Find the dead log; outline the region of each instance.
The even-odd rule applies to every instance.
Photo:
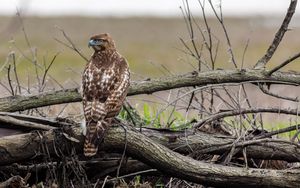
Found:
[[[215,186],[246,187],[297,187],[300,182],[300,170],[277,170],[255,169],[251,169],[232,167],[206,163],[201,161],[197,161],[191,158],[184,156],[165,147],[142,134],[130,128],[126,128],[127,136],[127,154],[154,168],[156,168],[163,173],[172,176],[202,184]],[[78,140],[78,143],[71,142],[81,153],[83,138],[78,128],[74,128],[68,131],[68,139],[66,139],[66,133],[56,130],[45,131],[43,135],[37,132],[13,136],[3,137],[0,141],[0,165],[27,159],[40,154],[39,151],[41,144],[47,145],[49,153],[55,155],[58,149],[71,140]],[[125,141],[125,134],[124,129],[120,127],[116,127],[109,130],[101,149],[112,151],[123,152]],[[299,149],[296,145],[294,152],[299,154]],[[206,136],[207,139],[212,136]]]
[[[188,154],[192,152],[199,154],[212,154],[221,155],[230,150],[232,144],[235,140],[235,138],[223,135],[209,134],[201,132],[185,131],[179,131],[159,130],[143,128],[142,133],[156,142],[165,146],[177,152],[184,154]],[[48,146],[54,139],[55,133],[61,134],[59,130],[54,130],[54,133],[50,132],[42,133],[44,132],[34,132],[25,134],[3,137],[0,140],[0,164],[2,165],[25,160],[33,153],[38,154],[39,144],[45,141]],[[298,145],[284,141],[271,139],[267,138],[268,139],[258,139],[258,140],[235,143],[236,149],[240,148],[247,147],[247,156],[250,158],[268,160],[283,160],[289,162],[300,162],[300,149]],[[79,129],[73,127],[72,132],[79,141],[81,140]],[[242,152],[238,152],[235,156],[242,156]],[[23,148],[20,146],[27,146],[27,144],[30,148]],[[36,152],[29,150],[33,147]],[[105,143],[104,147],[110,148]],[[118,135],[122,133],[114,133]]]

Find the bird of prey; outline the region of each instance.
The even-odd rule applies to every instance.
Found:
[[[99,144],[102,142],[105,132],[111,124],[111,119],[117,116],[122,107],[124,101],[128,91],[130,75],[128,64],[125,58],[118,53],[114,42],[110,35],[106,33],[97,35],[91,37],[87,46],[94,48],[94,52],[86,66],[82,77],[83,93],[83,107],[86,125],[86,134],[84,146],[84,155],[89,157],[94,156],[97,152]]]

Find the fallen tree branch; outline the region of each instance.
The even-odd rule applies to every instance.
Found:
[[[180,153],[186,154],[197,151],[201,153],[221,155],[225,153],[232,148],[225,145],[230,145],[236,141],[236,138],[229,137],[225,137],[221,135],[216,135],[208,134],[200,132],[194,133],[184,131],[180,132],[171,132],[150,131],[146,129],[148,132],[143,131],[147,136],[159,143],[167,147]],[[248,144],[247,151],[247,156],[250,158],[261,159],[284,160],[290,162],[295,162],[300,161],[300,150],[297,145],[286,143],[269,140],[266,142],[256,141],[259,143],[250,143],[242,142],[236,143],[236,147],[242,148]],[[204,153],[204,150],[208,149],[213,148],[213,150]],[[242,156],[241,152],[236,155],[238,156]]]
[[[36,123],[28,121],[20,120],[16,118],[9,116],[4,116],[0,115],[0,122],[6,124],[6,126],[2,125],[0,127],[13,128],[17,129],[20,128],[19,130],[27,129],[32,130],[47,130],[54,129],[55,127],[38,123]]]
[[[56,104],[60,104],[68,102],[77,102],[82,100],[82,98],[78,90],[80,90],[78,88],[74,88],[74,89],[61,90],[57,91],[47,92],[40,94],[28,96],[14,96],[2,98],[0,100],[0,111],[13,112],[17,111],[21,111],[34,108],[42,107]]]
[[[265,71],[246,69],[241,70],[218,70],[203,72],[195,72],[177,76],[172,76],[163,78],[137,82],[132,82],[128,95],[149,94],[154,92],[178,88],[182,87],[199,86],[227,83],[255,82],[272,83],[277,83],[293,85],[300,85],[300,74],[284,72],[276,72],[269,76],[266,75]],[[74,102],[78,102],[82,100],[78,87],[73,89],[61,90],[28,96],[16,96],[1,98],[0,101],[0,111],[7,111],[11,112],[18,111],[58,104]]]
[[[20,120],[35,123],[51,126],[56,127],[61,127],[65,125],[70,125],[70,124],[59,121],[56,119],[51,118],[51,120],[49,117],[47,118],[37,116],[33,116],[24,114],[13,113],[7,112],[0,112],[0,116],[7,116]],[[64,120],[67,121],[71,121],[69,118],[68,120]],[[50,129],[45,129],[48,130]]]
[[[143,128],[142,132],[149,137],[159,143],[167,147],[180,153],[187,154],[195,150],[201,150],[209,148],[214,148],[213,152],[205,152],[212,154],[222,154],[227,151],[228,151],[228,147],[222,148],[220,147],[233,143],[235,140],[235,138],[208,134],[200,132],[195,133],[190,131],[171,131],[155,129]],[[249,153],[247,157],[261,159],[265,159],[284,160],[290,162],[296,162],[300,161],[300,152],[294,152],[299,150],[292,144],[281,143],[275,142],[270,142],[263,144],[256,144],[246,148]],[[0,141],[0,147],[7,148],[7,143],[12,142],[16,140],[21,140],[16,146],[9,146],[9,149],[13,149],[13,152],[9,152],[6,157],[3,153],[3,158],[7,157],[7,159],[0,161],[0,165],[14,162],[21,161],[27,158],[25,153],[19,153],[17,148],[21,143],[25,145],[22,134],[17,136],[7,137],[3,137],[2,140],[3,142]],[[36,133],[30,133],[25,141],[33,137],[40,138]],[[80,137],[80,133],[76,133],[76,137]],[[79,132],[75,127],[74,132]],[[285,148],[283,152],[281,148]],[[13,158],[9,158],[9,156],[13,156]],[[39,148],[36,145],[35,148]]]
[[[279,187],[296,187],[300,182],[299,176],[300,171],[292,170],[279,170],[249,169],[216,165],[194,160],[172,151],[156,142],[144,135],[136,131],[127,128],[127,151],[128,155],[136,158],[153,168],[157,168],[160,171],[169,175],[194,182],[214,186],[225,186],[237,187],[241,186],[252,187],[260,187],[264,186]],[[47,145],[50,154],[55,154],[56,149],[64,145],[56,143],[62,143],[66,144],[68,141],[58,130],[49,130],[42,135],[35,133],[31,133],[19,135],[4,137],[0,140],[0,165],[27,159],[37,156],[41,142]],[[117,127],[109,130],[101,149],[112,151],[123,152],[125,140],[124,129]],[[264,149],[264,154],[267,150],[271,150],[274,156],[287,151],[277,151],[268,144],[284,144],[280,146],[286,149],[290,146],[286,143],[274,143],[268,142],[266,146],[256,146]],[[79,140],[79,143],[83,143],[83,137],[77,127],[69,131],[69,135]],[[201,142],[206,143],[209,138],[213,138],[212,142],[216,143],[221,139],[223,144],[225,138],[218,138],[211,135],[206,135],[206,137],[195,135],[195,137],[205,139]],[[178,145],[164,141],[169,148],[177,147],[176,151],[183,150],[189,150],[187,146],[178,147]],[[252,146],[247,147],[248,155],[259,155],[259,152],[255,153],[254,150],[249,150]],[[299,155],[299,148],[291,145],[290,147],[294,147],[292,151],[295,155]],[[79,152],[82,150],[82,144],[71,143],[76,146]],[[186,144],[188,139],[192,137],[182,138],[181,142]],[[192,140],[188,140],[190,146],[196,148]],[[200,143],[198,139],[198,147]]]

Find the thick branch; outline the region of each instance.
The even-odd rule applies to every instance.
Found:
[[[217,135],[213,135],[207,134],[200,132],[196,133],[193,131],[172,131],[163,129],[145,128],[137,129],[141,131],[146,135],[159,143],[177,151],[184,154],[189,154],[190,152],[195,150],[202,153],[218,154],[222,154],[231,148],[225,146],[230,144],[236,141],[235,139],[230,137],[220,137]],[[260,140],[260,144],[255,143],[248,144],[248,151],[251,151],[248,156],[251,158],[264,159],[270,159],[283,160],[287,161],[292,162],[300,161],[300,156],[297,152],[295,153],[295,144],[276,144],[279,142],[271,142],[271,145],[268,139],[268,145],[261,144],[262,143]],[[73,122],[72,124],[70,120],[62,120],[60,121],[37,117],[25,115],[2,112],[0,115],[6,115],[3,117],[9,117],[14,119],[14,121],[11,121],[9,126],[21,126],[27,128],[27,127],[38,129],[34,125],[41,125],[44,127],[48,126],[47,130],[51,130],[55,127],[77,127],[81,126]],[[298,125],[286,128],[264,134],[259,137],[256,137],[256,140],[260,138],[267,138],[273,135],[298,129]],[[292,111],[282,110],[283,112],[288,113],[297,113]],[[205,150],[211,150],[211,148],[214,148],[212,152],[205,152]],[[80,137],[80,133],[77,135],[76,133],[76,137]],[[246,144],[241,142],[242,147]],[[18,156],[17,158],[16,155],[14,160],[18,160]],[[19,125],[23,122],[26,125]],[[269,109],[262,109],[266,111]],[[270,145],[272,149],[270,151]],[[283,152],[282,148],[285,148]],[[237,153],[238,155],[241,153]]]
[[[14,96],[2,98],[0,100],[0,111],[6,111],[10,112],[21,111],[29,109],[47,106],[56,104],[60,104],[70,102],[75,102],[80,101],[82,100],[78,87],[73,89],[62,90],[56,91],[47,92],[40,94],[28,96]]]
[[[132,82],[128,95],[146,94],[150,94],[154,92],[166,90],[183,87],[198,86],[211,85],[215,84],[230,83],[253,82],[261,82],[284,83],[294,85],[300,85],[300,74],[291,73],[275,72],[271,76],[267,76],[264,71],[261,71],[248,69],[246,70],[219,70],[203,72],[195,72],[177,76],[172,76],[163,78],[137,82]],[[29,96],[18,96],[8,97],[0,99],[0,111],[18,111],[51,105],[74,102],[78,102],[82,100],[80,93],[78,88],[55,91]]]
[[[285,17],[281,26],[275,35],[275,36],[265,55],[259,60],[255,66],[255,68],[264,68],[267,63],[271,58],[275,52],[281,41],[286,31],[288,30],[288,26],[295,11],[297,4],[297,0],[291,0],[290,4]]]
[[[172,176],[198,183],[216,186],[245,187],[271,186],[272,187],[296,187],[300,182],[299,177],[300,171],[288,170],[281,170],[249,169],[216,165],[198,161],[191,159],[173,151],[161,145],[144,135],[136,131],[127,128],[127,153],[143,162],[151,167],[156,168],[162,172]],[[49,152],[53,154],[59,149],[62,149],[62,144],[53,144],[56,143],[68,143],[65,138],[59,131],[51,130],[42,135],[33,133],[4,137],[0,140],[0,165],[27,159],[36,156],[38,149],[42,143],[47,145]],[[217,144],[221,142],[226,144],[231,142],[231,139],[221,138],[215,137],[211,135],[199,134],[187,138],[177,139],[177,141],[183,147],[178,147],[178,144],[170,142],[165,139],[157,140],[171,148],[176,147],[178,151],[187,151],[190,146],[195,149],[202,145]],[[278,156],[280,152],[283,154],[290,148],[295,155],[289,157],[292,158],[299,154],[299,149],[295,145],[284,143],[273,143],[270,142],[265,145],[260,142],[260,146],[251,146],[247,147],[248,155],[259,155],[262,151],[255,150],[255,147],[262,147],[264,152],[270,152],[274,156]],[[124,147],[125,139],[124,128],[117,128],[111,128],[106,136],[105,141],[101,148],[106,150],[122,152]],[[74,128],[67,134],[72,135],[82,143],[83,139],[78,128]],[[275,148],[281,144],[285,151],[277,151]],[[79,152],[83,149],[81,144],[75,144]],[[151,130],[152,138],[159,138],[152,135],[154,134]],[[189,147],[185,145],[189,142]],[[288,147],[294,147],[293,149]]]
[[[224,137],[220,137],[216,135],[207,134],[199,132],[196,134],[192,132],[187,132],[162,131],[150,129],[142,129],[144,134],[161,144],[162,144],[169,148],[181,153],[187,154],[191,152],[191,150],[195,150],[200,151],[212,147],[214,148],[219,147],[220,149],[214,149],[214,151],[208,153],[215,154],[222,154],[228,150],[228,146],[222,149],[220,147],[234,142],[236,140],[234,138]],[[270,142],[261,144],[255,144],[246,148],[249,153],[247,157],[261,159],[265,159],[284,160],[290,162],[295,162],[300,161],[300,154],[297,149],[293,144],[280,143],[276,142]],[[2,143],[0,140],[0,148],[9,148],[2,150],[13,150],[7,153],[7,156],[3,155],[3,158],[7,157],[7,159],[0,161],[0,164],[5,164],[23,160],[27,158],[26,152],[18,152],[17,148],[21,145],[26,145],[26,140],[30,140],[32,136],[34,137],[36,133],[30,133],[32,134],[19,135],[19,136],[4,137]],[[16,140],[20,140],[17,144],[12,146],[7,144]],[[77,129],[74,129],[76,138],[77,137],[81,136]],[[26,138],[26,135],[29,137],[23,141],[22,137]],[[44,137],[48,139],[52,140],[53,138]],[[37,149],[37,146],[33,146],[33,148]],[[14,158],[9,158],[10,155]]]
[[[218,165],[205,163],[206,162],[197,161],[174,152],[154,142],[146,137],[141,135],[137,132],[132,132],[128,131],[129,136],[128,139],[128,153],[129,153],[147,164],[158,169],[163,172],[172,176],[198,183],[221,187],[257,187],[265,186],[278,187],[289,187],[298,186],[300,171],[291,171],[285,170],[279,171],[273,170],[251,169],[247,169],[232,167]],[[123,149],[115,135],[113,137],[109,137],[105,140],[109,143],[115,148]],[[121,134],[119,138],[124,141],[124,135]]]
[[[217,135],[208,134],[200,132],[192,133],[184,131],[180,132],[154,132],[152,131],[148,132],[144,130],[143,133],[152,139],[165,146],[180,153],[188,154],[193,151],[200,153],[205,153],[221,155],[230,150],[232,148],[225,146],[231,144],[237,140],[234,138]],[[260,142],[248,145],[247,150],[247,156],[250,158],[263,159],[284,160],[289,162],[293,162],[300,161],[300,157],[299,148],[293,144],[281,143],[275,141],[273,142],[268,139],[268,143]],[[203,151],[211,148],[215,149],[211,152],[205,152]],[[235,145],[241,145],[242,146],[246,144],[242,142]],[[242,153],[237,153],[238,156],[242,156]],[[237,149],[241,146],[236,146]]]

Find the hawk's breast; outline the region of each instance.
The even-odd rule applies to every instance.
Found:
[[[116,72],[113,67],[99,68],[91,64],[85,69],[83,81],[83,92],[87,99],[96,99],[107,98],[107,97],[114,88],[115,84],[118,80]]]

